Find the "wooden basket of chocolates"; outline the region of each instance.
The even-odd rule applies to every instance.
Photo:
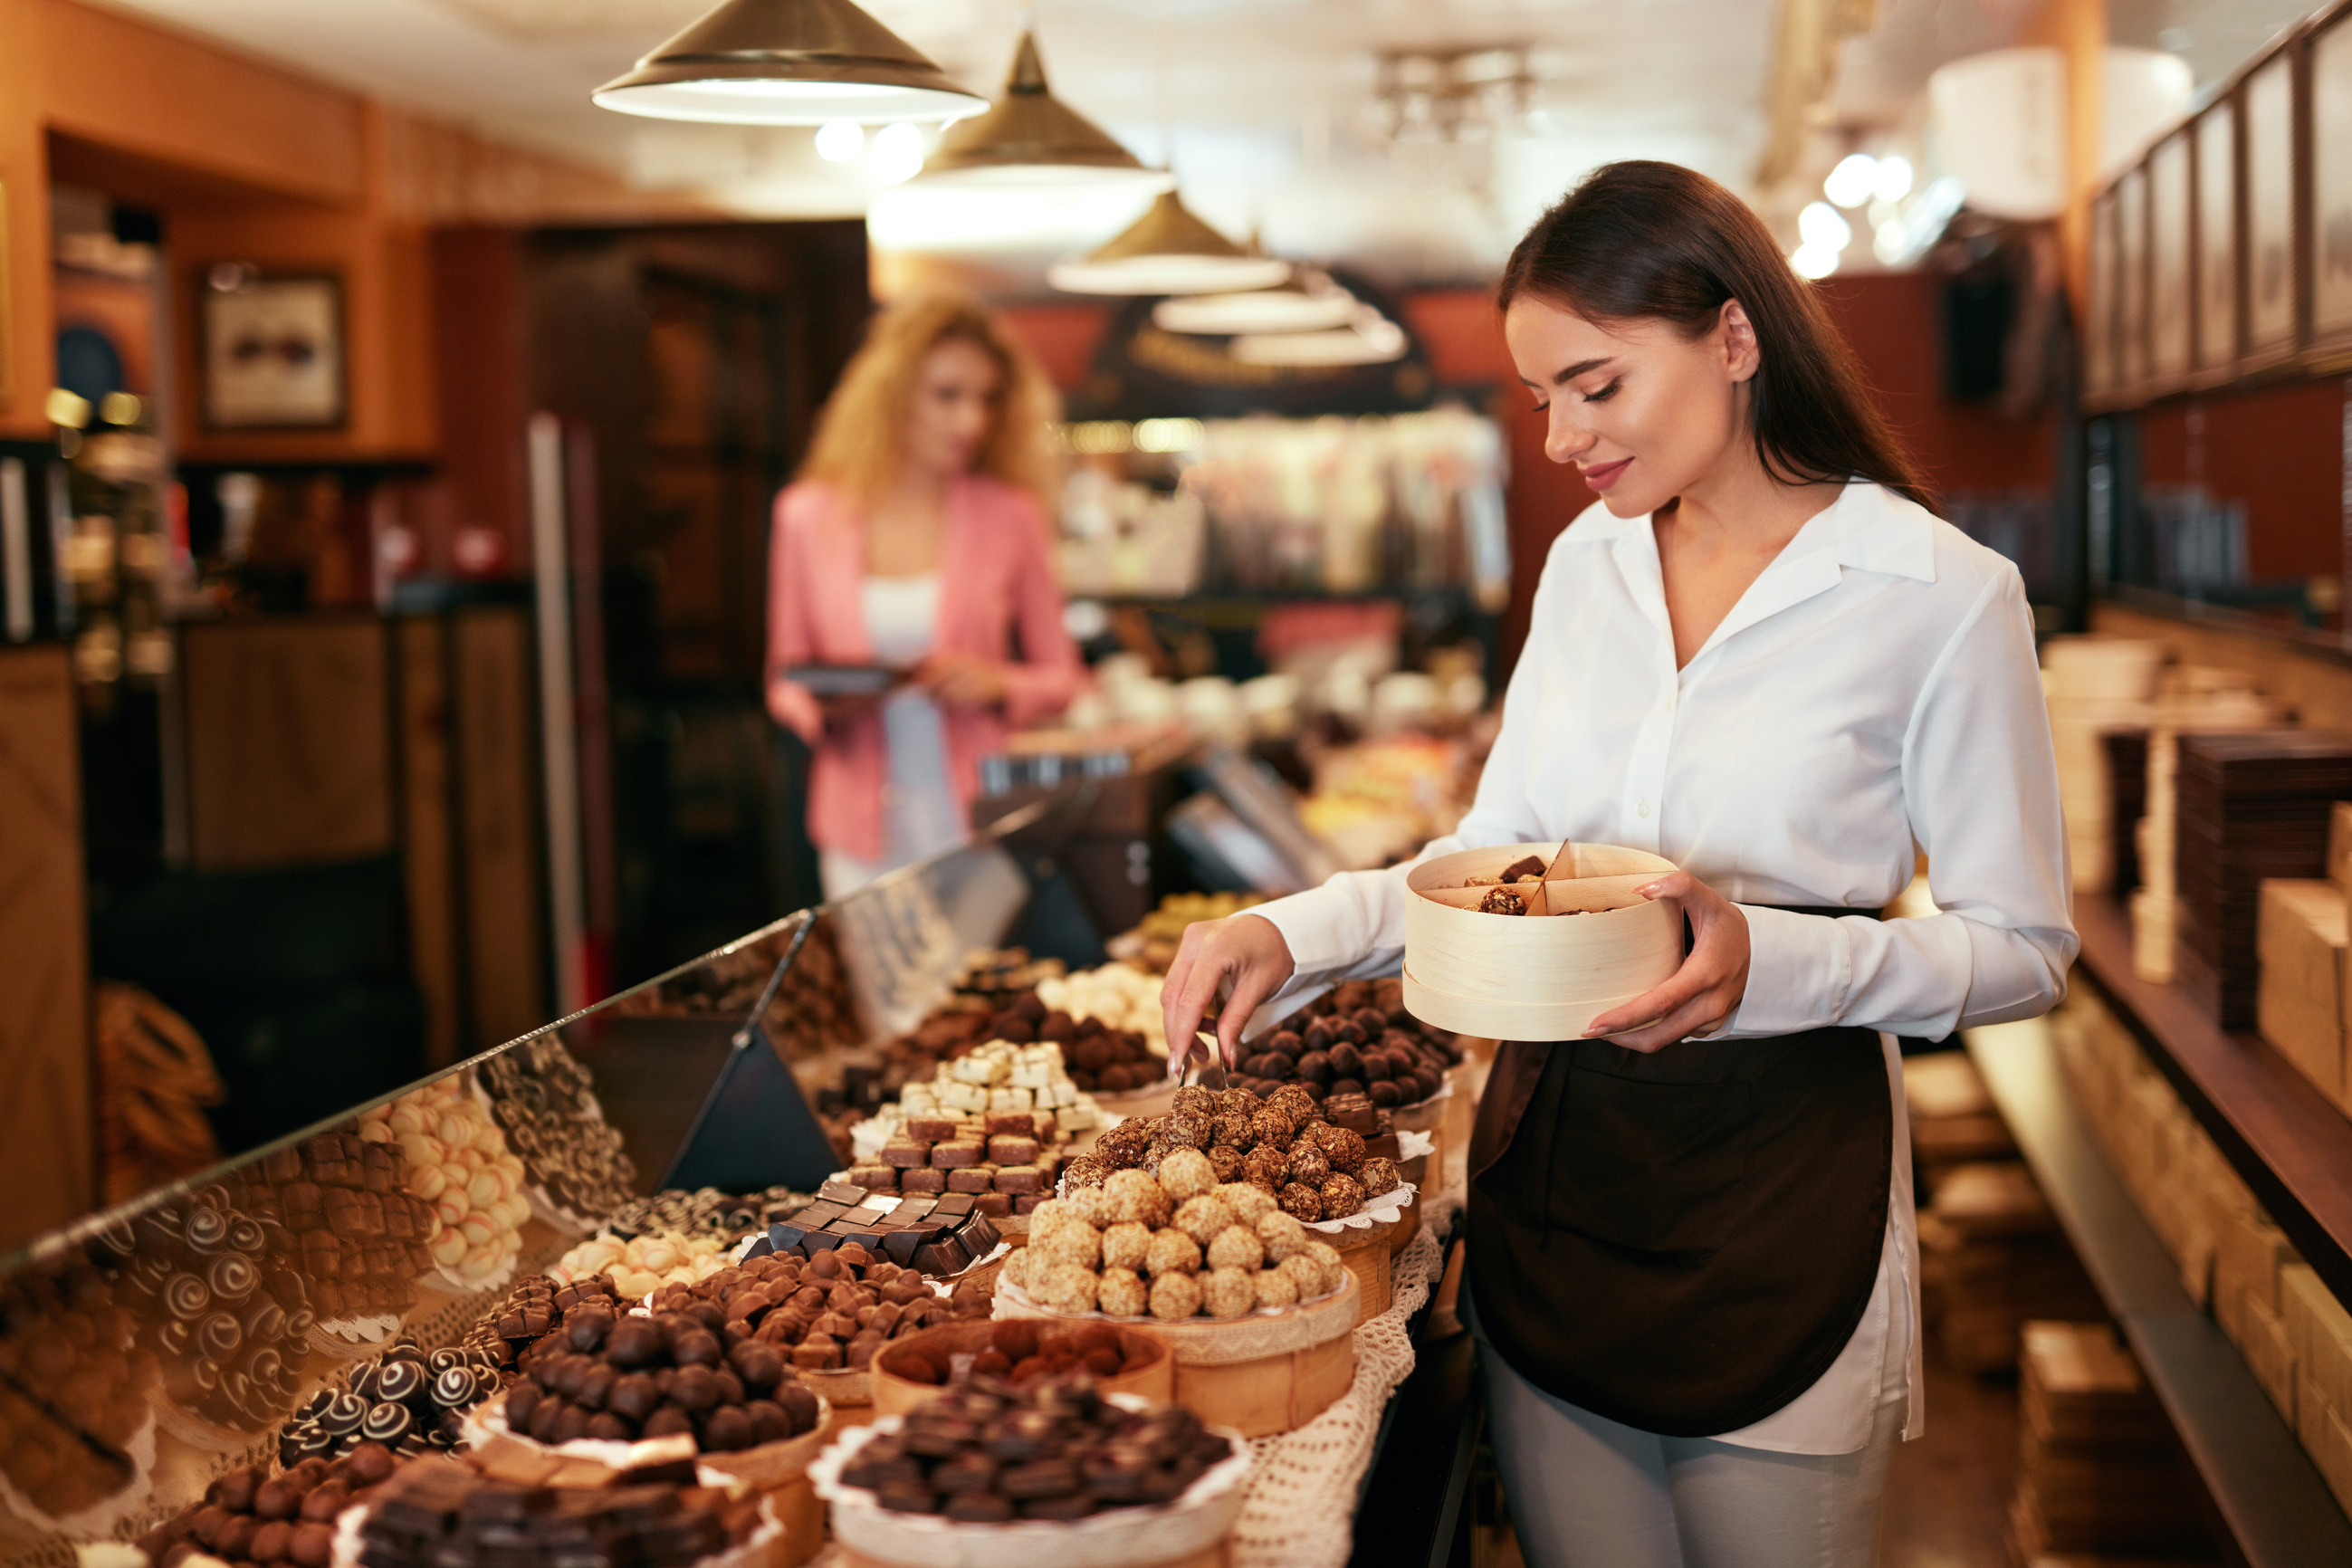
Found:
[[[848,1568],[1222,1568],[1253,1459],[1239,1434],[1207,1424],[1191,1411],[1100,1388],[1081,1373],[1013,1388],[990,1378],[935,1394],[914,1409],[848,1432],[812,1467],[813,1483],[832,1507],[835,1540]]]
[[[874,1358],[873,1368],[874,1415],[880,1416],[908,1412],[937,1394],[943,1386],[971,1377],[991,1377],[1010,1389],[1023,1390],[1040,1380],[1082,1372],[1091,1374],[1101,1392],[1128,1394],[1163,1402],[1173,1399],[1173,1359],[1166,1345],[1138,1329],[1102,1322],[1068,1327],[1027,1319],[946,1323],[889,1343]]]
[[[1639,850],[1570,842],[1501,846],[1460,851],[1423,863],[1409,872],[1402,1001],[1414,1016],[1441,1028],[1498,1039],[1556,1041],[1580,1039],[1594,1017],[1654,987],[1675,972],[1683,953],[1683,916],[1676,900],[1643,899],[1638,889],[1675,868],[1671,861]]]
[[[1361,1286],[1339,1252],[1253,1182],[1219,1183],[1206,1154],[1194,1146],[1167,1149],[1154,1170],[1113,1169],[1096,1184],[1076,1184],[1034,1212],[1031,1245],[1009,1258],[996,1300],[998,1317],[1036,1317],[1071,1324],[1111,1321],[1159,1338],[1172,1352],[1175,1398],[1189,1410],[1254,1437],[1294,1429],[1319,1414],[1350,1386]]]

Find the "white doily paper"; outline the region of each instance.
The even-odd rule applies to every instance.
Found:
[[[11,1481],[5,1470],[0,1470],[0,1504],[11,1517],[43,1531],[79,1540],[95,1540],[110,1536],[117,1525],[152,1501],[148,1484],[156,1464],[157,1416],[152,1405],[122,1450],[132,1464],[132,1475],[119,1490],[75,1512],[54,1519],[35,1506]]]
[[[904,1417],[890,1415],[869,1426],[846,1428],[836,1443],[809,1467],[809,1476],[818,1496],[831,1504],[834,1536],[854,1550],[887,1562],[925,1563],[926,1568],[1120,1568],[1137,1562],[1167,1562],[1208,1551],[1225,1536],[1239,1513],[1253,1459],[1247,1441],[1223,1428],[1208,1428],[1230,1443],[1232,1453],[1200,1477],[1177,1500],[1165,1506],[1110,1509],[1076,1521],[974,1524],[883,1509],[869,1490],[842,1484],[840,1473],[869,1440],[902,1428]],[[1113,1393],[1108,1400],[1128,1410],[1151,1409],[1151,1402]]]
[[[1369,1229],[1377,1225],[1387,1225],[1396,1220],[1413,1201],[1416,1190],[1414,1184],[1401,1181],[1398,1186],[1388,1193],[1367,1198],[1362,1207],[1353,1214],[1338,1218],[1307,1223],[1306,1229],[1334,1236],[1345,1230]]]

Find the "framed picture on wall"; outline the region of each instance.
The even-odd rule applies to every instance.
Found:
[[[2340,8],[2313,38],[2310,56],[2312,191],[2310,258],[2315,340],[2332,344],[2352,342],[2352,9]]]
[[[2116,184],[2116,202],[2117,278],[2118,391],[2131,396],[2146,393],[2150,378],[2148,299],[2147,169],[2144,163],[2126,172]]]
[[[2150,369],[2153,381],[2160,387],[2175,387],[2186,380],[2190,367],[2191,332],[2191,160],[2189,132],[2184,129],[2159,142],[2148,156]]]
[[[2119,383],[2116,356],[2118,342],[2115,327],[2116,318],[2115,221],[2116,197],[2112,190],[2097,195],[2090,207],[2086,318],[2084,328],[2084,393],[2093,399],[2103,399],[2115,392]]]
[[[2255,355],[2292,351],[2295,339],[2294,60],[2291,52],[2282,51],[2250,74],[2244,88],[2245,121],[2246,243],[2242,252],[2246,272],[2246,350]]]
[[[202,423],[221,429],[324,429],[341,427],[347,419],[342,280],[332,274],[270,274],[244,264],[229,263],[210,268],[199,278],[198,311]]]
[[[2200,371],[2227,370],[2239,353],[2239,297],[2236,100],[2226,99],[2207,110],[2194,123],[2195,247],[2197,306],[2194,318],[2194,365]]]

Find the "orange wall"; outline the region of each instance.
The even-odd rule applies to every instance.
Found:
[[[194,460],[256,462],[431,458],[442,438],[432,360],[431,227],[443,224],[622,220],[708,215],[698,203],[631,192],[604,173],[496,143],[153,24],[65,0],[0,0],[0,186],[5,189],[7,287],[0,303],[0,436],[46,437],[43,403],[54,374],[47,186],[53,175],[163,211],[173,267],[182,455]],[[194,307],[201,271],[224,259],[284,269],[331,269],[344,278],[349,378],[347,426],[329,433],[208,433],[198,424]]]

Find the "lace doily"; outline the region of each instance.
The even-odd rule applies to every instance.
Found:
[[[1177,1363],[1193,1365],[1224,1365],[1305,1350],[1341,1336],[1356,1323],[1361,1288],[1357,1277],[1350,1272],[1339,1290],[1313,1301],[1277,1309],[1262,1309],[1231,1319],[1192,1318],[1175,1321],[1151,1317],[1116,1317],[1101,1313],[1070,1314],[1055,1311],[1034,1302],[1019,1286],[1001,1281],[996,1291],[992,1316],[999,1318],[1035,1318],[1074,1322],[1096,1321],[1135,1325],[1168,1344]]]
[[[1307,1223],[1306,1229],[1334,1236],[1345,1230],[1360,1230],[1392,1224],[1413,1201],[1416,1190],[1412,1183],[1401,1181],[1399,1186],[1388,1193],[1366,1199],[1363,1206],[1355,1213],[1339,1218]]]
[[[1232,1445],[1232,1456],[1207,1470],[1175,1502],[1160,1507],[1111,1509],[1077,1521],[973,1524],[882,1509],[871,1491],[841,1483],[840,1473],[867,1441],[902,1427],[904,1417],[893,1415],[868,1426],[845,1428],[837,1442],[808,1468],[816,1494],[832,1505],[833,1533],[845,1546],[887,1562],[925,1563],[927,1568],[1093,1568],[1141,1562],[1166,1562],[1207,1551],[1226,1535],[1244,1503],[1243,1489],[1255,1463],[1246,1440],[1223,1428],[1208,1428]],[[1150,1408],[1150,1402],[1114,1393],[1108,1400],[1129,1410]]]

